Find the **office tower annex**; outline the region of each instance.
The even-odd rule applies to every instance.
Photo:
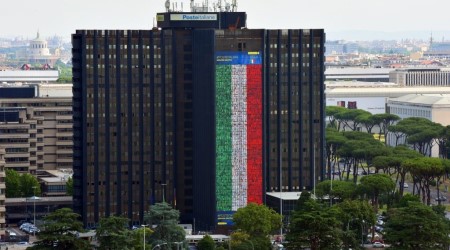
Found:
[[[246,29],[246,13],[230,8],[213,12],[193,6],[190,12],[174,12],[168,7],[166,12],[157,14],[157,27],[150,30],[78,30],[72,36],[73,49],[74,137],[74,209],[82,215],[85,226],[95,226],[101,217],[112,215],[125,215],[134,224],[142,224],[144,214],[153,203],[166,201],[180,211],[182,222],[196,222],[196,229],[212,229],[219,224],[228,224],[232,213],[249,202],[264,203],[266,192],[311,190],[314,184],[323,177],[324,120],[323,57],[325,36],[323,30],[301,29],[280,30]]]

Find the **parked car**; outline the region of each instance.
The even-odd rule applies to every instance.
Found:
[[[383,231],[383,227],[378,225],[377,225],[373,228],[375,228],[375,231],[381,233]]]
[[[403,185],[404,188],[409,188],[409,185],[405,182]]]
[[[384,248],[385,246],[385,244],[380,242],[374,242],[372,246],[374,248]]]
[[[441,195],[440,197],[436,197],[435,200],[438,201],[445,201],[448,199],[446,197]]]
[[[33,224],[26,222],[22,224],[21,224],[19,228],[20,230],[24,230],[24,228],[27,228],[31,226]]]

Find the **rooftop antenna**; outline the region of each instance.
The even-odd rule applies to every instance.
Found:
[[[232,0],[232,6],[231,4],[232,8],[232,12],[236,12],[237,10],[237,0]]]
[[[432,50],[433,40],[433,36],[431,31],[430,40],[430,46],[429,44],[430,48],[430,52]]]
[[[218,11],[221,12],[222,12],[222,1],[220,0],[218,0],[217,5]]]
[[[225,1],[225,10],[226,12],[230,12],[231,6],[230,4]]]
[[[170,12],[170,0],[166,0],[165,4],[166,12]]]

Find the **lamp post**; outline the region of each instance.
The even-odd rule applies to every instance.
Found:
[[[158,244],[152,248],[152,250],[156,249],[158,247],[159,248],[163,245],[167,245],[167,243],[160,243],[162,244]]]
[[[163,197],[162,198],[163,202],[165,202],[165,186],[168,184],[166,183],[162,183],[160,184],[162,187],[162,193]]]
[[[183,244],[183,242],[172,242],[177,245],[177,250],[179,250],[179,245]]]
[[[254,245],[252,241],[248,239],[244,240],[247,241],[251,243],[252,249],[253,250],[254,250]]]
[[[33,188],[33,194],[34,194],[31,198],[33,201],[33,223],[36,228],[36,205],[35,203],[37,199],[41,199],[35,195],[36,186],[31,187]],[[33,235],[35,235],[35,231],[33,231]]]
[[[361,232],[362,230],[361,235],[361,246],[364,246],[364,234],[365,236],[364,228],[365,220],[362,220],[361,227]]]
[[[283,203],[282,194],[283,190],[282,177],[282,143],[280,143],[279,150],[279,169],[280,173],[279,180],[280,190],[279,188],[280,194],[280,211],[281,219],[280,236],[280,242],[282,242],[283,236]]]
[[[143,237],[143,250],[145,250],[146,246],[145,236],[146,226],[148,225],[140,225],[144,228]]]

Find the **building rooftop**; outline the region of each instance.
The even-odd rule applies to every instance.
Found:
[[[394,70],[393,68],[381,68],[361,67],[330,67],[325,70],[325,76],[348,75],[386,75],[388,76],[390,72]]]
[[[301,194],[301,192],[268,192],[265,194],[274,197],[278,199],[282,198],[280,199],[287,200],[298,200]]]
[[[388,101],[391,103],[399,102],[401,103],[405,103],[420,104],[434,106],[449,106],[450,104],[450,94],[409,94],[397,98],[393,98]]]
[[[6,71],[0,71],[0,82],[6,82],[10,83],[19,82],[23,82],[27,83],[32,82],[52,82],[56,81],[59,77],[59,73],[58,70],[10,70]]]
[[[341,87],[328,88],[328,84],[325,92],[327,98],[350,97],[384,97],[395,98],[409,94],[450,94],[450,87],[436,87],[432,86],[410,87],[401,87],[392,85],[388,85],[379,87],[370,87],[364,86],[365,87],[355,86],[349,87],[345,86]],[[378,84],[374,85],[378,86]]]

